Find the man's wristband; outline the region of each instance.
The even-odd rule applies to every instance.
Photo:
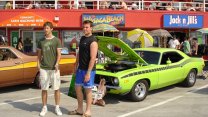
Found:
[[[90,74],[91,72],[91,70],[89,70],[88,69],[87,74]]]

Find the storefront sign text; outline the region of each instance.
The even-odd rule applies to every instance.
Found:
[[[11,34],[11,38],[12,36],[11,41],[11,45],[16,48],[18,41],[19,36],[19,32],[17,31],[12,31]]]
[[[5,21],[1,23],[0,22],[0,26],[25,26],[23,27],[28,26],[43,26],[44,22],[48,21],[48,20],[31,12],[25,12],[21,14]]]
[[[82,17],[82,21],[86,20],[90,20],[92,21],[94,25],[101,24],[109,24],[115,26],[125,26],[125,18],[124,14],[83,14]]]
[[[202,28],[203,26],[203,16],[199,15],[164,15],[163,22],[164,22],[163,26],[167,28]]]

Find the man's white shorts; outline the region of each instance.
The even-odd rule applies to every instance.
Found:
[[[40,79],[41,89],[44,90],[48,90],[49,88],[50,83],[52,85],[52,89],[54,90],[58,90],[60,87],[61,82],[60,79],[60,71],[58,70],[59,71],[54,70],[50,70],[40,69]]]

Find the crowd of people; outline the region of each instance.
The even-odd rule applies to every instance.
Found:
[[[188,55],[191,56],[196,56],[198,55],[197,51],[198,53],[198,42],[197,38],[194,38],[190,39],[189,37],[185,37],[184,41],[180,43],[179,38],[178,40],[176,36],[175,36],[169,40],[168,43],[168,47],[171,48],[177,49],[182,51]]]
[[[177,3],[179,2],[168,1],[164,1],[162,2],[158,0],[158,1],[151,2],[145,1],[143,5],[143,10],[166,10],[170,11],[174,10],[189,11],[202,11],[204,10],[203,5],[204,7],[203,3],[197,3],[181,2],[181,4]],[[140,1],[127,1],[123,0],[115,1],[101,0],[103,1],[99,1],[99,9],[115,9],[134,10],[142,10]],[[98,4],[94,5],[93,2],[89,2],[78,0],[70,0],[68,1],[59,1],[58,0],[56,9],[93,9]],[[53,1],[28,1],[28,2],[24,4],[16,3],[15,8],[16,9],[55,9],[55,2]],[[12,9],[13,6],[11,1],[7,1],[4,7],[6,9]]]

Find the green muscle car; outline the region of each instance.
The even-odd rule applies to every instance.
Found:
[[[100,79],[104,78],[106,81],[106,85],[108,93],[124,95],[128,94],[133,101],[141,101],[145,99],[148,93],[148,91],[164,87],[178,83],[182,83],[185,87],[191,87],[195,85],[196,79],[197,74],[201,73],[203,69],[204,65],[203,59],[199,58],[193,58],[188,56],[179,50],[167,48],[144,48],[132,49],[120,39],[109,37],[97,36],[98,41],[99,49],[105,56],[105,60],[108,62],[102,63],[97,63],[96,68],[95,85],[99,84]],[[114,52],[113,49],[115,47],[120,48],[122,52]]]

